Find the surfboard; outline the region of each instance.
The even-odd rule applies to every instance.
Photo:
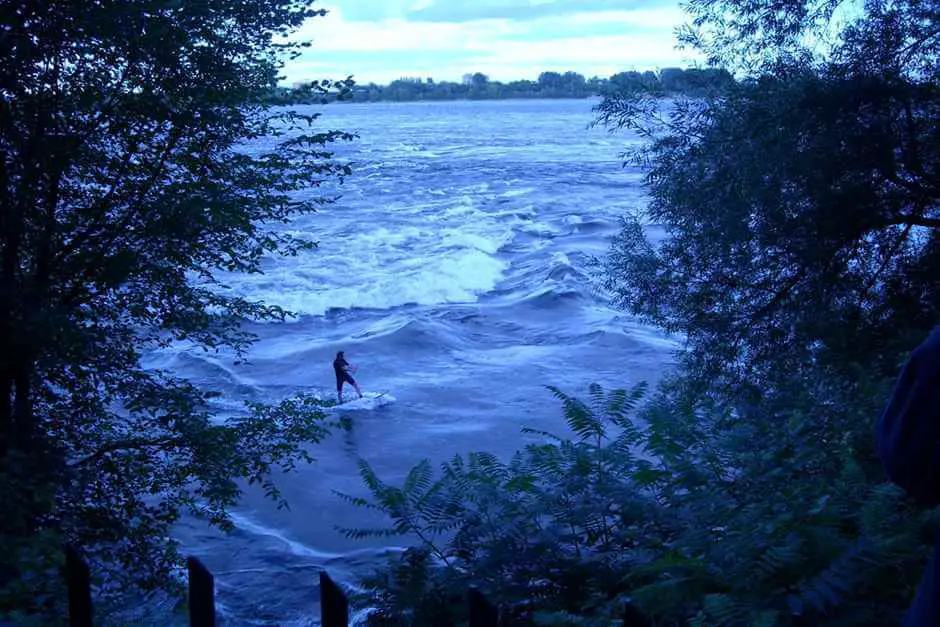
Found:
[[[365,392],[362,398],[355,397],[351,399],[347,398],[342,404],[333,404],[331,409],[369,410],[377,408],[390,403],[396,400],[386,390],[379,392]]]

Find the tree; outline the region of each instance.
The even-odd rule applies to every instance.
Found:
[[[214,392],[140,363],[143,352],[180,343],[243,357],[253,338],[241,328],[244,320],[281,321],[289,312],[228,294],[219,282],[219,272],[259,272],[266,254],[292,254],[316,245],[277,228],[295,215],[313,211],[332,197],[299,198],[294,192],[349,173],[348,167],[331,161],[328,143],[352,137],[339,131],[314,131],[317,115],[305,116],[269,103],[283,60],[304,47],[285,38],[307,19],[325,13],[297,0],[209,0],[197,3],[159,0],[69,2],[14,0],[0,7],[0,360],[0,490],[7,505],[0,531],[0,616],[19,607],[18,589],[35,605],[43,605],[40,589],[57,583],[43,568],[58,561],[63,543],[75,543],[105,581],[151,588],[164,585],[178,554],[167,530],[185,512],[225,528],[244,481],[262,484],[270,496],[280,499],[269,473],[309,458],[305,445],[324,436],[327,426],[314,400],[301,396],[271,407],[253,405],[227,424],[216,424],[207,403]],[[325,81],[307,88],[324,96],[345,89],[349,83]],[[247,142],[263,137],[277,137],[277,147],[244,149]]]
[[[563,82],[562,76],[559,72],[551,71],[544,71],[539,74],[537,81],[541,87],[552,89],[559,87]]]
[[[488,76],[480,72],[474,72],[471,77],[471,84],[475,87],[482,87],[486,85],[489,81]]]
[[[743,59],[737,70],[749,78],[697,103],[678,100],[668,120],[643,96],[610,95],[599,107],[600,119],[609,126],[634,128],[652,140],[649,149],[630,157],[647,166],[651,199],[646,219],[665,226],[669,236],[657,245],[649,241],[638,218],[627,221],[608,264],[609,286],[623,306],[650,321],[688,338],[688,363],[717,389],[782,381],[820,369],[846,375],[860,366],[891,377],[900,355],[935,322],[940,311],[940,192],[936,175],[940,162],[936,64],[937,17],[920,2],[873,4],[844,30],[842,40],[823,55],[805,46],[806,34],[816,32],[836,3],[791,2],[778,14],[751,11],[749,2],[693,2],[696,30],[686,30],[686,40],[704,49],[717,63]],[[775,48],[756,44],[773,40]]]
[[[668,92],[677,92],[683,88],[685,81],[685,70],[673,67],[671,68],[663,68],[659,73],[659,80],[663,89]]]
[[[618,72],[609,78],[609,88],[615,93],[623,94],[643,90],[648,90],[652,88],[653,84],[648,83],[645,76],[636,71]],[[655,84],[659,81],[654,76]]]

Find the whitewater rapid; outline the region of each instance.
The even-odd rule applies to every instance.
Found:
[[[323,108],[323,125],[358,133],[359,140],[337,147],[337,157],[351,163],[355,173],[340,187],[320,191],[341,193],[340,201],[284,227],[320,241],[318,248],[293,257],[265,261],[264,274],[220,276],[229,292],[289,309],[298,315],[286,324],[250,325],[260,338],[245,364],[236,365],[230,355],[214,355],[184,347],[148,355],[148,364],[169,368],[223,394],[215,406],[221,421],[245,400],[276,401],[300,391],[334,397],[331,360],[338,349],[360,368],[356,376],[365,390],[390,392],[395,402],[353,413],[353,432],[337,434],[311,449],[318,462],[279,479],[291,510],[281,512],[252,489],[236,513],[236,531],[226,536],[190,520],[178,526],[177,537],[215,573],[226,625],[316,625],[318,570],[325,568],[346,586],[410,539],[351,541],[335,528],[382,525],[381,516],[345,504],[333,491],[366,495],[355,468],[358,457],[368,460],[385,480],[397,481],[424,456],[436,463],[470,450],[487,450],[506,457],[529,440],[519,432],[523,425],[565,432],[559,404],[543,386],[551,384],[578,395],[592,382],[616,388],[657,379],[670,364],[674,341],[609,306],[600,287],[599,266],[624,214],[643,209],[642,174],[622,166],[618,155],[637,139],[589,128],[591,100],[338,104]]]

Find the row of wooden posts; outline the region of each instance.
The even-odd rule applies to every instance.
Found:
[[[92,627],[94,622],[90,572],[86,563],[74,548],[67,546],[65,572],[67,581],[68,593],[69,627]],[[187,558],[188,576],[188,606],[190,627],[215,627],[217,621],[214,593],[214,577],[197,557]],[[344,592],[329,576],[325,571],[320,571],[320,603],[321,627],[349,627],[349,602]],[[498,627],[498,611],[476,588],[470,588],[468,595],[469,613],[469,627]]]

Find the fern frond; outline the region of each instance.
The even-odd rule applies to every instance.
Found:
[[[793,569],[803,561],[803,547],[795,538],[787,543],[769,547],[763,553],[756,556],[753,565],[760,575],[767,579],[771,579],[782,571]]]
[[[738,624],[746,618],[746,610],[738,600],[728,594],[709,594],[704,597],[702,612],[691,624],[711,627],[721,627]],[[705,621],[707,617],[707,622],[695,622],[699,620]]]
[[[619,435],[608,445],[607,450],[622,463],[628,463],[632,461],[634,456],[634,450],[638,445],[638,436],[634,433],[626,430]]]
[[[459,494],[466,494],[470,489],[471,481],[467,474],[466,464],[460,455],[455,455],[450,462],[446,462],[441,465],[442,480],[447,482],[452,491]]]
[[[356,461],[361,478],[374,497],[381,499],[384,494],[388,490],[388,486],[380,480],[366,460],[361,458]]]
[[[817,575],[802,584],[799,592],[795,595],[798,599],[791,600],[791,603],[808,604],[819,613],[827,613],[841,605],[845,593],[853,588],[861,572],[865,572],[873,548],[870,542],[863,538],[854,543],[840,555],[826,568]]]
[[[600,414],[603,412],[605,404],[605,396],[603,388],[597,382],[592,382],[589,386],[588,391],[591,401],[591,408],[593,413]]]
[[[551,612],[539,611],[534,614],[532,618],[534,625],[541,627],[555,627],[580,626],[584,624],[584,618],[562,611],[555,611]]]
[[[564,416],[569,428],[583,440],[591,438],[603,437],[607,434],[604,426],[591,409],[581,401],[566,394],[556,387],[548,386],[555,396],[562,400]]]
[[[562,438],[557,435],[550,432],[538,429],[527,427],[521,427],[521,433],[529,435],[536,435],[540,436],[545,437],[556,442],[560,442],[563,441]]]
[[[411,502],[413,509],[426,518],[434,514],[440,513],[442,515],[446,512],[451,510],[457,499],[446,497],[448,496],[442,494],[445,489],[445,483],[443,479],[431,483],[422,493],[415,493],[411,495]]]
[[[870,489],[859,514],[862,535],[878,539],[889,538],[897,534],[901,523],[900,509],[905,498],[905,492],[896,485],[888,483],[881,483]]]
[[[428,459],[422,459],[418,464],[411,468],[406,477],[402,486],[402,490],[409,501],[414,502],[420,499],[431,487],[433,480],[430,462]]]
[[[750,620],[749,627],[776,627],[779,625],[780,617],[780,612],[776,610],[762,610]]]
[[[477,472],[484,478],[492,482],[499,483],[505,479],[507,474],[507,469],[494,454],[486,452],[473,452],[468,455],[468,464],[472,472]]]
[[[564,402],[571,400],[571,397],[564,392],[559,388],[555,386],[551,385],[547,385],[546,388],[551,391],[554,397]]]
[[[631,572],[630,576],[640,576],[651,575],[658,577],[666,575],[672,576],[676,573],[686,573],[696,576],[708,575],[708,566],[699,559],[687,557],[674,552],[669,552],[648,563],[636,566]]]
[[[615,389],[608,394],[606,405],[606,414],[617,424],[619,424],[618,420],[622,420],[625,416],[628,410],[626,406],[627,398],[627,391],[624,389]]]
[[[357,497],[335,490],[330,491],[345,501],[350,503],[356,506],[374,510],[384,511],[382,507],[362,497]]]
[[[655,616],[662,611],[668,611],[686,602],[689,586],[695,582],[694,577],[669,577],[669,578],[653,582],[634,589],[630,592],[633,603],[646,615]]]
[[[633,411],[645,396],[648,390],[648,384],[645,380],[639,382],[633,386],[624,401],[623,409],[627,411]]]
[[[395,529],[384,528],[380,529],[366,529],[350,528],[338,526],[334,526],[334,529],[348,539],[353,539],[358,540],[372,538],[385,538],[398,537],[409,533],[410,529],[403,531],[399,531]]]
[[[505,487],[507,491],[515,493],[517,492],[530,493],[535,491],[536,483],[536,478],[530,474],[519,474],[514,476],[506,482]]]

